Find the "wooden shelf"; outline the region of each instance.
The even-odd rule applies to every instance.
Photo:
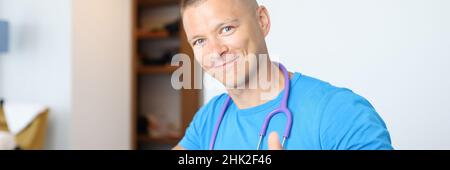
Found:
[[[180,0],[138,0],[138,5],[141,7],[159,7],[163,6],[178,5],[180,2]]]
[[[176,44],[178,49],[178,53],[187,54],[193,62],[194,61],[192,49],[186,39],[184,30],[180,24],[180,33],[172,34],[162,28],[159,30],[151,30],[151,25],[158,21],[158,17],[164,18],[167,16],[158,15],[160,11],[171,11],[180,4],[180,0],[132,0],[133,5],[132,12],[132,26],[130,34],[132,37],[132,68],[133,72],[131,81],[132,87],[132,114],[131,127],[133,130],[131,140],[133,149],[145,149],[138,147],[143,146],[157,146],[160,144],[165,144],[174,146],[178,143],[196,112],[200,108],[201,94],[201,90],[197,89],[181,89],[175,93],[162,91],[163,95],[172,95],[170,100],[174,99],[180,102],[176,105],[166,104],[147,106],[143,104],[157,100],[159,96],[146,93],[146,89],[141,85],[146,81],[140,81],[144,78],[157,78],[162,77],[166,78],[179,68],[178,66],[164,65],[145,65],[142,63],[143,59],[142,54],[142,47],[158,54],[162,54],[175,47],[168,46],[159,48],[160,44]],[[172,133],[160,134],[165,137],[157,138],[147,135],[141,135],[137,129],[138,120],[138,116],[140,112],[146,113],[150,110],[161,109],[174,109],[175,106],[179,111],[180,126],[179,136],[169,135]],[[163,81],[151,81],[152,85],[164,87],[169,87],[171,82]],[[170,16],[171,17],[180,17],[178,12]],[[152,24],[147,25],[139,22],[147,22]]]
[[[154,65],[156,66],[149,65],[151,66],[140,66],[138,69],[138,73],[141,74],[145,75],[148,74],[171,74],[179,67],[168,65],[164,65],[160,66]]]
[[[172,138],[166,137],[157,138],[148,136],[149,135],[142,135],[142,134],[138,136],[138,141],[144,143],[152,143],[165,144],[176,145],[181,139],[181,137]]]
[[[165,31],[151,32],[137,31],[137,33],[136,37],[139,39],[160,39],[169,38],[171,36],[169,32]]]

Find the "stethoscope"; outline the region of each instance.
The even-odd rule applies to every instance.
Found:
[[[283,136],[282,144],[282,148],[284,148],[284,145],[287,138],[289,138],[290,133],[292,125],[292,114],[288,108],[287,105],[289,94],[290,86],[290,82],[288,72],[285,67],[281,64],[278,64],[280,69],[282,72],[285,79],[284,84],[285,84],[283,97],[281,103],[279,107],[274,109],[273,111],[266,115],[263,125],[259,133],[259,139],[257,147],[257,150],[259,150],[262,141],[264,136],[266,135],[267,128],[269,124],[269,123],[273,116],[279,113],[283,113],[287,116],[287,121],[285,129]],[[228,97],[225,102],[222,108],[218,119],[216,122],[214,129],[213,134],[210,141],[210,150],[213,150],[215,142],[221,122],[231,100],[231,97]]]

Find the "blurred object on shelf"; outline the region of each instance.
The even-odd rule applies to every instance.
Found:
[[[174,36],[168,36],[167,38],[159,39],[141,39],[139,42],[137,50],[138,50],[139,59],[142,64],[147,64],[151,65],[160,64],[158,65],[165,64],[170,63],[170,62],[172,58],[175,54],[179,53],[180,47],[180,39]],[[158,35],[151,33],[153,34],[145,34],[148,36],[164,36],[162,35]]]
[[[149,126],[149,122],[148,122],[146,117],[141,115],[139,115],[138,118],[137,129],[139,134],[148,134],[149,132],[148,128]]]
[[[178,53],[178,49],[168,49],[161,53],[150,53],[146,55],[143,55],[141,59],[141,64],[146,65],[164,65],[170,63],[172,59],[172,57]]]
[[[179,33],[180,29],[180,21],[181,23],[180,19],[178,19],[174,21],[165,25],[165,30],[166,30],[172,35],[177,35]]]
[[[152,113],[148,114],[149,130],[149,134],[151,138],[159,138],[178,139],[180,136],[180,132],[179,134],[180,128],[179,122],[175,122],[169,118],[168,114],[150,114]]]
[[[138,22],[138,27],[144,31],[149,31],[149,32],[165,30],[168,28],[165,26],[173,24],[175,21],[179,20],[179,9],[180,9],[178,5],[174,5],[176,6],[169,6],[158,8],[141,8],[138,14],[139,21]],[[169,28],[173,29],[173,26]]]
[[[172,22],[168,23],[167,23],[163,25],[154,27],[142,28],[138,30],[138,35],[140,39],[149,38],[164,38],[170,36],[176,36],[179,34],[180,28],[180,20],[178,19]]]
[[[152,115],[151,113],[147,115],[149,124],[149,135],[154,138],[159,138],[163,136],[162,125],[164,123],[160,116],[153,114]]]

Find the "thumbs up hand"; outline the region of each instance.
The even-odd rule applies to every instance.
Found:
[[[283,148],[280,142],[279,137],[277,132],[274,131],[269,134],[268,143],[268,149],[271,150],[283,150]]]

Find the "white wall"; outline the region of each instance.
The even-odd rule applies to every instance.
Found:
[[[73,90],[72,88],[73,96],[72,134],[71,147],[75,149],[131,149],[131,102],[131,10],[131,1],[125,0],[74,0],[73,3],[73,56],[72,60],[73,66]]]
[[[71,7],[70,0],[44,0],[40,1],[22,0],[0,0],[0,18],[6,20],[10,23],[10,49],[8,53],[4,54],[0,54],[0,97],[4,97],[6,100],[30,103],[39,103],[48,105],[51,110],[49,117],[49,125],[47,133],[47,148],[52,149],[63,149],[69,146],[68,132],[69,134],[71,105],[70,95],[71,83],[70,42],[70,27]]]
[[[131,1],[127,0],[42,0],[38,1],[26,0],[0,0],[0,18],[10,21],[11,27],[11,47],[9,53],[0,55],[0,96],[12,101],[40,103],[47,105],[51,108],[47,141],[47,149],[131,149],[131,106],[130,102],[131,88]]]
[[[259,0],[268,7],[272,21],[272,29],[267,39],[270,53],[273,57],[277,57],[292,71],[297,71],[329,82],[335,85],[349,88],[367,98],[376,108],[386,122],[396,149],[450,149],[450,16],[450,1],[442,0],[310,0],[285,0],[281,1]],[[206,90],[205,98],[209,98],[219,91],[217,85],[212,88]],[[206,86],[213,85],[215,81],[207,80]]]

